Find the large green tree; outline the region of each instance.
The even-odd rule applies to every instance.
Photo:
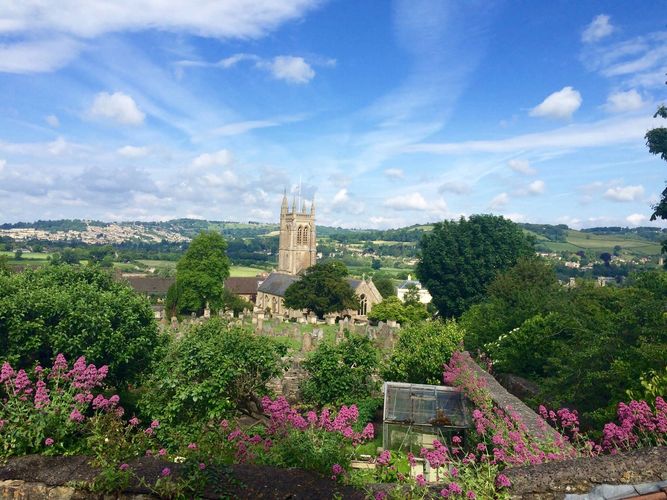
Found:
[[[660,156],[663,160],[667,161],[667,128],[663,127],[658,127],[648,131],[645,137],[648,148],[650,153]],[[651,216],[651,220],[662,219],[667,219],[667,187],[661,192],[661,198],[653,207],[654,212]],[[667,107],[663,105],[659,108],[653,117],[658,117],[667,118]],[[667,240],[662,241],[662,253],[667,253]],[[667,268],[667,264],[664,266]]]
[[[167,304],[168,308],[181,313],[202,312],[207,303],[214,309],[218,309],[224,305],[224,281],[229,275],[230,262],[226,254],[227,245],[225,240],[220,233],[213,231],[203,231],[192,240],[187,250],[177,264],[176,282],[170,291]]]
[[[301,279],[288,287],[285,293],[284,302],[286,307],[296,310],[306,309],[320,317],[328,313],[343,311],[347,309],[358,309],[358,300],[354,291],[345,279],[348,274],[348,270],[342,262],[336,261],[330,261],[319,263],[307,269]]]
[[[89,266],[81,268],[63,265],[56,265],[14,274],[0,274],[0,360],[7,360],[21,367],[29,367],[37,363],[48,366],[57,353],[61,353],[71,360],[83,355],[92,364],[109,366],[109,380],[118,386],[125,382],[136,382],[153,360],[160,340],[150,303],[125,284],[114,281],[109,273]]]
[[[468,219],[462,218],[458,221],[445,221],[435,224],[432,231],[423,235],[420,245],[420,259],[416,267],[417,276],[433,297],[433,302],[442,317],[457,317],[473,304],[482,300],[485,296],[486,288],[497,274],[513,266],[520,257],[534,254],[533,243],[523,232],[519,226],[501,216],[487,215],[472,215]]]

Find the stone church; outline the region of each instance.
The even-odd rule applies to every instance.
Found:
[[[255,304],[258,309],[269,312],[273,315],[286,318],[298,318],[304,316],[304,312],[287,309],[284,305],[284,294],[289,286],[300,279],[302,272],[316,263],[316,243],[315,204],[313,200],[308,207],[304,199],[299,205],[294,197],[291,208],[285,193],[281,204],[278,267],[277,271],[273,272],[259,285]],[[374,305],[382,301],[382,297],[371,280],[360,280],[348,278],[347,280],[359,299],[359,305],[357,310],[340,311],[339,316],[365,317]]]

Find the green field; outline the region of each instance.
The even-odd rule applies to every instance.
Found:
[[[614,235],[600,235],[573,230],[567,230],[566,242],[552,241],[542,235],[540,235],[527,231],[536,238],[538,244],[553,252],[576,252],[582,250],[589,250],[595,252],[612,252],[614,247],[618,245],[622,248],[622,252],[632,255],[641,256],[654,256],[660,254],[660,243],[649,241],[636,236]]]

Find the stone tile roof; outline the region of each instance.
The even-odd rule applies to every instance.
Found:
[[[269,294],[283,297],[287,288],[293,283],[301,279],[297,276],[273,272],[259,285],[258,291]]]
[[[293,283],[299,280],[301,277],[292,275],[274,272],[269,275],[260,285],[257,291],[263,292],[269,294],[283,297],[287,288]],[[347,278],[346,280],[354,291],[364,282],[362,280]]]
[[[224,287],[233,293],[239,295],[253,295],[257,293],[259,284],[263,279],[256,277],[231,277],[225,280]]]

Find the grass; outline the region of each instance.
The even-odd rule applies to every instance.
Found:
[[[254,277],[258,274],[265,271],[264,269],[246,266],[238,266],[234,265],[230,267],[230,277]]]
[[[0,255],[4,255],[10,257],[10,262],[15,263],[21,263],[22,260],[45,261],[48,259],[48,254],[44,253],[24,252],[21,259],[19,260],[14,259],[15,252],[5,251],[1,251]]]

